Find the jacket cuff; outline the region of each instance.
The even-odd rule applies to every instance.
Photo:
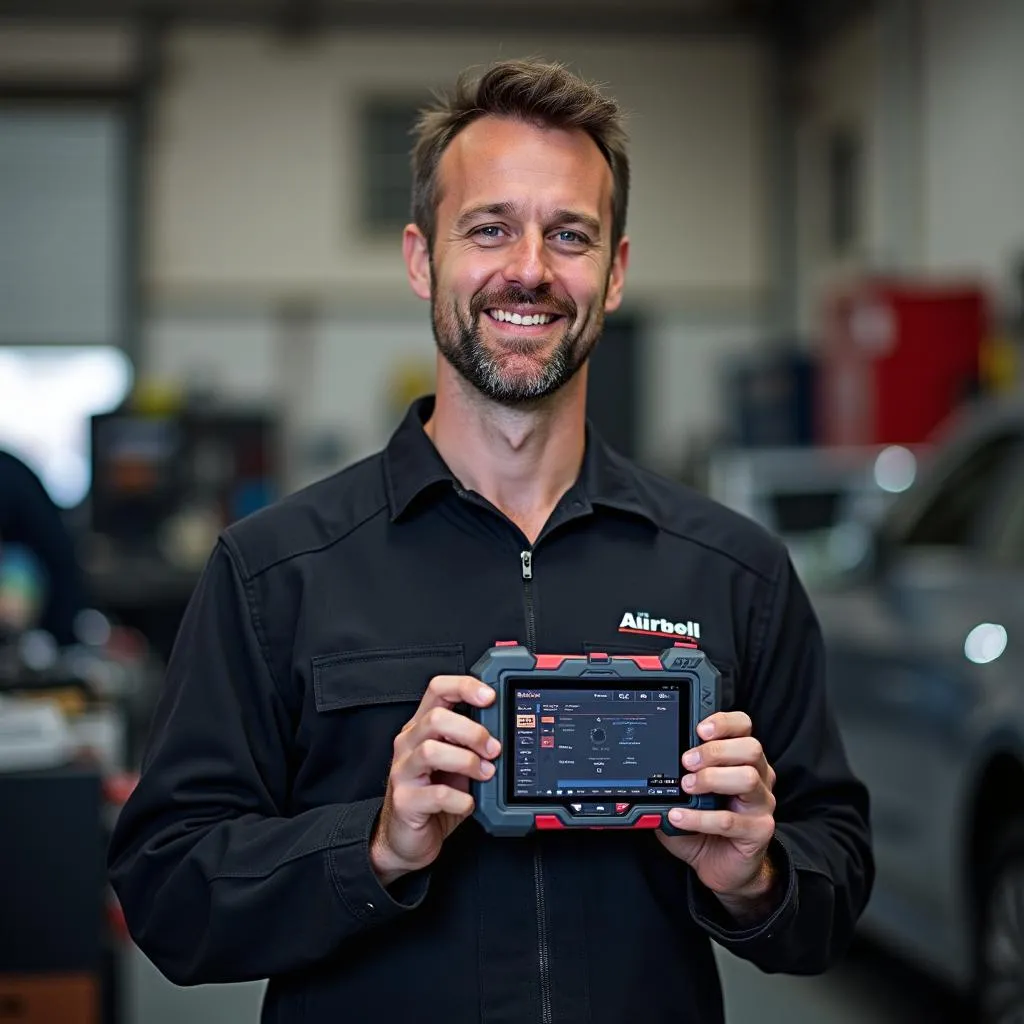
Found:
[[[417,907],[423,902],[429,887],[429,871],[414,872],[402,877],[389,888],[384,888],[372,867],[369,851],[370,843],[383,801],[381,797],[346,805],[333,832],[327,852],[327,865],[332,882],[340,900],[353,917],[368,925],[383,923]]]
[[[695,872],[690,872],[688,900],[692,918],[726,949],[742,947],[748,956],[750,943],[770,940],[787,927],[796,915],[798,904],[797,874],[788,851],[776,832],[768,848],[768,855],[777,874],[777,891],[782,893],[781,900],[765,919],[743,927],[728,912],[715,895],[700,882]]]

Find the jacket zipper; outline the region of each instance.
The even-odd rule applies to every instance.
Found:
[[[534,872],[538,937],[538,959],[540,978],[541,1004],[541,1024],[552,1024],[553,1019],[551,999],[549,970],[550,966],[547,929],[544,873],[541,850],[538,844],[535,850],[534,859]],[[533,591],[533,555],[531,550],[527,549],[521,552],[521,561],[526,615],[527,637],[527,648],[534,654],[536,646],[536,632],[534,616]]]
[[[549,970],[549,955],[546,920],[546,905],[544,887],[544,874],[540,846],[535,849],[534,862],[535,885],[538,925],[538,954],[540,977],[541,1001],[541,1024],[552,1024],[553,1018],[551,1000]]]
[[[536,638],[532,587],[533,575],[532,565],[533,561],[532,550],[527,549],[521,552],[522,574],[524,589],[527,635],[527,648],[535,654]]]

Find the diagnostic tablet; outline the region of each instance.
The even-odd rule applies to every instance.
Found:
[[[681,788],[681,755],[701,742],[695,726],[719,709],[720,675],[702,651],[688,644],[677,645],[658,655],[536,655],[514,641],[490,648],[471,672],[498,692],[490,707],[471,712],[503,744],[494,776],[486,782],[473,781],[474,816],[492,835],[521,835],[536,829],[599,828],[659,828],[670,834],[679,834],[666,817],[673,807],[710,809],[719,805],[712,795],[691,796]]]

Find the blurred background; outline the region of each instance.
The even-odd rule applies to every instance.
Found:
[[[630,113],[632,258],[624,308],[611,319],[592,366],[592,417],[611,442],[644,464],[710,493],[782,535],[820,613],[830,661],[832,699],[854,765],[872,789],[879,880],[855,950],[823,979],[767,978],[722,955],[730,1022],[941,1022],[979,1019],[963,999],[978,990],[993,1020],[1024,1020],[1024,654],[1024,368],[1024,2],[1004,0],[504,0],[0,0],[0,1021],[24,1024],[239,1024],[257,1019],[261,984],[179,990],[161,979],[129,940],[103,874],[106,833],[128,791],[179,619],[218,531],[234,520],[381,447],[411,398],[431,390],[434,354],[426,307],[408,292],[399,246],[409,207],[408,133],[417,108],[465,67],[528,54],[558,60],[607,85]]]

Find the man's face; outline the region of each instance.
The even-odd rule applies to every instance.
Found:
[[[623,239],[614,255],[610,248],[612,172],[596,145],[584,132],[543,129],[514,120],[484,117],[464,129],[446,150],[439,168],[439,196],[433,253],[415,228],[406,229],[406,257],[415,291],[431,301],[433,331],[439,349],[451,365],[484,396],[510,406],[533,402],[562,388],[585,363],[600,335],[605,315],[619,305],[628,245]]]

